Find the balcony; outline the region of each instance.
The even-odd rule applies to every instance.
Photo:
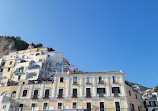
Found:
[[[39,111],[39,107],[32,107],[32,110],[35,111]]]
[[[63,94],[58,94],[58,98],[63,98]]]
[[[77,82],[73,82],[73,85],[78,85],[78,83]]]
[[[87,98],[91,97],[91,93],[87,93],[86,96]]]
[[[87,86],[88,85],[92,84],[90,82],[86,82]]]
[[[114,97],[119,97],[119,93],[114,93]]]
[[[118,84],[118,82],[113,82],[113,84]]]
[[[99,81],[98,84],[104,84],[104,81],[102,80],[103,81]]]
[[[49,99],[49,95],[46,95],[42,98],[45,99]]]
[[[38,95],[33,95],[32,99],[38,99]]]
[[[77,94],[72,94],[72,98],[77,98]]]
[[[99,93],[99,97],[104,97],[104,93]]]
[[[148,105],[148,107],[158,107],[158,105]]]

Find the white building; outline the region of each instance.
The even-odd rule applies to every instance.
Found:
[[[34,80],[51,78],[55,73],[74,72],[75,70],[74,66],[66,63],[64,63],[64,60],[63,53],[52,51],[51,51],[47,48],[36,48],[30,47],[26,50],[12,52],[0,59],[1,69],[0,74],[1,74],[3,78],[6,77],[5,80],[1,80],[4,85],[4,82],[2,81],[9,81],[7,80],[15,81]],[[13,62],[15,63],[11,65],[10,63],[14,63]]]
[[[0,96],[0,111],[15,111],[16,105],[16,103],[10,101],[10,98],[6,96]]]

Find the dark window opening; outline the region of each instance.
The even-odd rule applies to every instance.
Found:
[[[116,111],[120,111],[120,106],[119,102],[115,102],[115,105]]]
[[[60,77],[60,82],[63,82],[64,80],[64,78],[62,77]]]
[[[73,95],[71,96],[76,97],[77,97],[77,89],[73,89]]]
[[[22,97],[26,97],[27,95],[27,90],[24,90],[23,93]]]
[[[59,91],[58,98],[62,98],[63,96],[63,89],[59,89]]]
[[[104,111],[104,102],[100,102],[100,111]]]
[[[91,89],[90,88],[86,88],[86,97],[91,97]]]
[[[91,111],[91,103],[87,103],[87,111]]]

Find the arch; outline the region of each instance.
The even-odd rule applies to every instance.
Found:
[[[0,95],[3,96],[9,97],[9,92],[5,91],[7,92],[4,92]]]
[[[41,53],[36,53],[36,56],[39,56],[40,54]]]
[[[15,97],[16,95],[16,91],[13,91],[11,95],[11,97]]]
[[[152,111],[158,111],[157,107],[156,109],[155,107]]]

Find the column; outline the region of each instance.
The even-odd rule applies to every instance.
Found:
[[[68,76],[67,81],[66,86],[67,84],[66,89],[66,97],[70,97],[70,78]]]
[[[81,76],[80,81],[81,81],[80,90],[80,97],[83,97],[84,96],[83,83],[83,78]]]
[[[95,98],[97,96],[96,89],[97,91],[96,79],[97,78],[93,78],[93,84],[94,92],[93,93],[95,94],[93,94]]]
[[[31,98],[32,96],[33,86],[34,88],[33,84],[30,85],[29,98]]]
[[[42,83],[41,88],[40,98],[43,98],[43,96],[45,84],[43,84]]]
[[[53,97],[56,97],[57,83],[57,79],[58,78],[54,77],[54,81],[53,92]]]
[[[20,94],[22,86],[23,85],[19,85],[18,88],[16,99],[19,99]]]
[[[111,96],[110,89],[109,80],[107,76],[106,80],[107,92],[107,96]]]

